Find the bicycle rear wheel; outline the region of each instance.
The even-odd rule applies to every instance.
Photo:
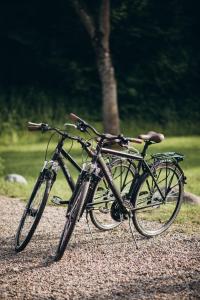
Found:
[[[72,197],[71,204],[70,202],[67,210],[66,219],[66,220],[64,228],[62,233],[55,253],[53,256],[53,260],[55,261],[59,261],[62,257],[67,246],[69,242],[77,221],[81,215],[87,196],[88,189],[89,187],[90,181],[85,181],[75,190],[75,194]]]
[[[45,172],[41,173],[34,187],[33,191],[27,204],[25,208],[21,219],[16,233],[15,240],[15,251],[18,252],[22,251],[27,245],[31,239],[35,231],[40,220],[46,204],[50,190],[52,185],[51,180],[45,178],[44,173]]]
[[[99,229],[104,231],[112,229],[120,225],[122,221],[117,221],[112,218],[111,212],[111,208],[115,199],[115,198],[106,181],[103,177],[97,184],[89,212],[92,223]],[[110,169],[113,177],[113,181],[118,188],[123,198],[129,190],[135,174],[135,168],[133,164],[128,162],[125,160],[117,159],[110,164]],[[123,215],[121,219],[123,221]]]
[[[133,203],[134,208],[137,209],[133,213],[133,222],[135,226],[139,233],[147,237],[155,236],[162,233],[169,228],[175,219],[180,209],[182,201],[183,189],[183,174],[180,168],[176,165],[172,163],[160,163],[154,166],[153,174],[157,184],[157,187],[150,174],[145,174],[142,178]],[[163,196],[163,199],[160,193],[161,192]]]

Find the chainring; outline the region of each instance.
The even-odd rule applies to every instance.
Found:
[[[117,222],[122,222],[125,218],[125,217],[120,208],[118,203],[116,202],[118,201],[114,201],[112,204],[110,212],[111,213],[111,217]]]

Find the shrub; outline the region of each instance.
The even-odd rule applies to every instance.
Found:
[[[4,170],[3,160],[0,156],[0,177],[2,175]]]

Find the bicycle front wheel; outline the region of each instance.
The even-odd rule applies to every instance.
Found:
[[[133,222],[138,232],[144,236],[149,237],[155,236],[163,232],[168,229],[175,219],[180,209],[182,200],[183,190],[183,174],[180,168],[176,165],[172,163],[160,163],[154,166],[153,172],[154,180],[150,174],[144,174],[139,185],[133,204],[135,210],[133,214]]]
[[[75,190],[75,195],[72,195],[72,200],[68,207],[66,216],[66,220],[64,228],[60,238],[58,246],[56,250],[55,255],[53,255],[53,260],[55,261],[59,261],[62,257],[67,246],[69,242],[77,221],[81,215],[87,196],[88,189],[89,187],[90,181],[84,181],[78,188],[76,192]]]
[[[17,230],[15,238],[15,251],[18,252],[22,251],[27,245],[31,239],[35,231],[40,220],[46,204],[51,187],[51,180],[47,179],[46,180],[43,172],[39,177],[34,187],[33,191],[27,204],[24,211]]]

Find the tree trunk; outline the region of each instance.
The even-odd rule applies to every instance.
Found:
[[[120,131],[119,122],[118,106],[117,99],[117,84],[116,82],[114,68],[113,69],[111,58],[109,53],[102,50],[100,54],[99,51],[97,55],[97,60],[98,70],[102,86],[102,107],[103,117],[104,131],[107,133],[115,134],[119,134]]]
[[[99,74],[102,86],[102,104],[103,120],[104,128],[105,132],[108,132],[112,134],[119,134],[120,129],[119,128],[119,118],[117,96],[117,85],[115,77],[114,67],[113,67],[111,58],[110,49],[110,0],[101,0],[99,11],[99,31],[96,32],[96,41],[93,42],[96,49],[97,63]]]
[[[116,82],[114,69],[112,63],[110,52],[109,42],[110,34],[110,0],[101,0],[99,8],[99,13],[98,20],[93,17],[84,4],[85,3],[78,0],[71,0],[72,4],[77,12],[89,35],[95,52],[96,53],[97,65],[102,87],[102,100],[103,104],[102,106],[103,120],[104,128],[105,132],[113,134],[119,134],[120,130],[119,125],[119,118],[117,96],[117,86]]]

